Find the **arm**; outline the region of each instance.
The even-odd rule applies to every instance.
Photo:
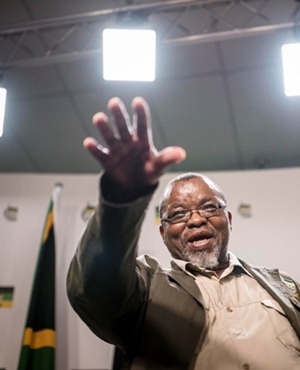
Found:
[[[135,268],[135,259],[137,252],[137,244],[141,226],[146,208],[151,198],[151,194],[129,203],[117,204],[107,202],[101,197],[96,211],[89,223],[70,266],[67,279],[69,300],[74,309],[95,334],[104,340],[124,348],[129,346],[135,335],[134,328],[138,329],[138,321],[143,313],[143,303],[147,295],[145,282]]]
[[[114,135],[107,116],[103,112],[95,115],[93,121],[108,147],[100,146],[94,138],[88,138],[84,141],[84,145],[98,161],[104,169],[104,174],[101,180],[101,194],[97,211],[91,220],[72,261],[68,275],[68,293],[71,304],[88,326],[102,339],[120,346],[126,347],[134,336],[134,328],[138,328],[143,311],[143,303],[147,294],[145,282],[136,267],[137,243],[145,211],[152,194],[156,187],[159,178],[170,164],[183,160],[186,152],[181,148],[171,146],[158,153],[152,144],[149,109],[145,101],[137,97],[133,102],[133,122],[131,122],[123,104],[119,99],[115,98],[109,101],[108,107],[116,125],[117,135]]]

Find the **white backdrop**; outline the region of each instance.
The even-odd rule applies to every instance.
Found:
[[[95,337],[77,317],[70,307],[66,299],[65,282],[67,269],[79,239],[86,225],[81,213],[88,204],[95,205],[97,199],[98,175],[56,175],[2,174],[0,180],[0,286],[14,286],[15,290],[12,308],[0,308],[0,366],[9,370],[16,370],[27,309],[42,231],[51,194],[57,182],[63,183],[63,187],[60,195],[56,222],[57,294],[57,370],[86,369],[111,369],[113,348]],[[300,168],[293,169],[206,173],[221,186],[227,195],[229,206],[233,214],[233,230],[230,243],[230,250],[249,262],[270,267],[277,267],[288,272],[300,281],[299,261],[300,219],[299,215],[300,205]],[[155,217],[155,208],[158,204],[162,188],[175,174],[170,173],[164,176],[151,204],[144,224],[140,242],[140,253],[147,253],[155,256],[165,265],[169,265],[169,256],[161,241]],[[4,217],[4,213],[8,206],[18,208],[17,221],[11,221]],[[252,217],[244,217],[237,212],[242,203],[251,207]]]

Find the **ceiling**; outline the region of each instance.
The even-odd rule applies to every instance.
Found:
[[[0,85],[8,89],[4,134],[0,141],[0,172],[55,173],[94,173],[100,170],[98,163],[81,147],[85,136],[98,136],[91,123],[91,118],[96,111],[105,110],[109,97],[120,96],[128,106],[133,97],[142,96],[148,100],[151,109],[154,141],[158,149],[171,145],[182,145],[187,151],[187,161],[171,169],[181,171],[209,171],[291,167],[300,165],[300,97],[288,98],[284,96],[281,63],[281,44],[293,40],[300,19],[299,0],[174,1],[55,0],[51,1],[29,0],[0,0]],[[154,28],[157,32],[157,79],[152,83],[107,82],[102,79],[101,34],[105,27],[130,27],[137,26]]]

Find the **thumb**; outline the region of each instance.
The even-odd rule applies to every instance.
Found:
[[[165,148],[158,153],[157,156],[157,161],[159,166],[163,168],[173,164],[178,164],[185,160],[186,156],[186,152],[182,147],[176,146],[172,146]]]

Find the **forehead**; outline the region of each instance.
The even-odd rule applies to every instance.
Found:
[[[175,182],[169,185],[165,194],[166,204],[188,201],[200,201],[204,199],[220,198],[220,193],[218,189],[212,181],[202,179],[202,178],[195,177],[191,179]]]

